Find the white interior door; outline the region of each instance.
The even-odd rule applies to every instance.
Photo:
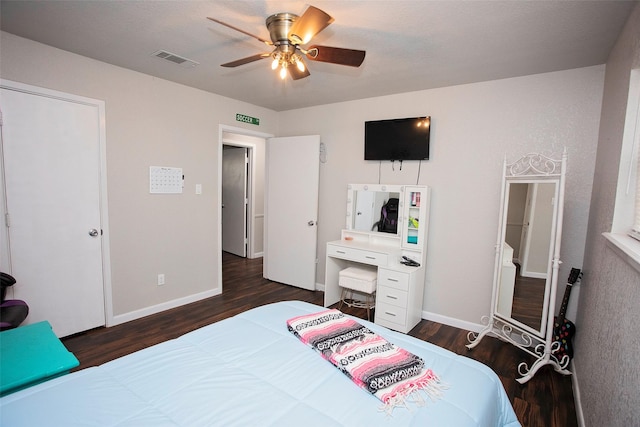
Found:
[[[526,185],[527,189],[525,200],[523,219],[523,223],[521,233],[520,244],[518,252],[518,258],[520,262],[521,269],[520,270],[520,275],[524,276],[526,271],[525,266],[527,262],[529,243],[530,238],[529,231],[532,219],[532,212],[533,214],[532,205],[534,198],[535,184],[531,183],[529,184],[520,184],[522,185]]]
[[[265,227],[264,277],[271,280],[311,290],[315,290],[318,202],[320,137],[315,135],[294,137],[272,138],[267,141],[266,162]]]
[[[247,231],[247,148],[242,147],[224,146],[223,151],[222,178],[222,250],[246,258]]]
[[[0,94],[3,122],[4,175],[7,204],[10,220],[8,233],[1,233],[9,242],[11,262],[11,273],[17,280],[14,290],[14,297],[26,301],[30,308],[26,324],[49,320],[57,336],[65,336],[105,324],[104,287],[103,288],[100,165],[101,112],[98,106],[2,88]]]
[[[355,230],[370,231],[372,226],[378,219],[374,220],[375,198],[375,192],[371,191],[360,191],[356,200],[354,228]]]
[[[551,253],[552,245],[550,245],[551,235],[553,228],[553,218],[556,195],[556,183],[538,183],[533,185],[535,189],[534,203],[532,205],[532,214],[530,219],[528,245],[526,258],[522,266],[523,276],[533,277],[541,279],[545,279],[548,277],[551,259]]]
[[[556,183],[532,183],[529,188],[533,188],[529,214],[528,222],[528,228],[524,258],[522,264],[521,276],[545,279],[548,278],[550,257],[552,247],[550,243],[553,226],[553,217],[556,192]]]

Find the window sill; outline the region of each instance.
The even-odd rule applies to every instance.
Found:
[[[640,241],[636,240],[629,236],[618,233],[603,233],[603,235],[607,240],[608,246],[614,250],[618,255],[637,271],[640,272]]]

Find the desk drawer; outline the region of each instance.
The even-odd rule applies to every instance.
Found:
[[[376,294],[376,298],[378,302],[382,303],[387,304],[405,309],[408,305],[408,292],[396,289],[391,287],[378,285]]]
[[[382,253],[334,245],[327,245],[327,255],[333,257],[340,258],[377,266],[383,265],[387,265],[388,261],[388,257],[387,254]]]
[[[403,291],[408,292],[409,288],[409,274],[407,273],[390,270],[382,268],[378,270],[378,286],[385,286]]]
[[[375,311],[376,321],[381,320],[386,322],[390,322],[399,326],[401,331],[406,324],[406,316],[407,312],[406,308],[402,308],[392,305],[381,302],[378,300],[376,303],[376,307]]]

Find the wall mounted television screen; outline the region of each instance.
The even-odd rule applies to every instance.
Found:
[[[364,160],[429,160],[430,132],[430,116],[421,117],[370,121],[365,122]]]

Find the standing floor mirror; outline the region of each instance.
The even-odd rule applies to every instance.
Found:
[[[469,344],[466,348],[471,349],[478,345],[484,336],[490,334],[519,348],[535,357],[535,361],[530,368],[526,362],[519,363],[518,371],[521,376],[517,381],[524,384],[543,366],[551,364],[556,371],[566,375],[571,373],[566,369],[570,358],[565,355],[559,360],[555,355],[561,343],[553,341],[554,315],[558,275],[560,246],[562,227],[566,154],[566,149],[560,159],[553,159],[540,154],[529,154],[510,164],[504,161],[498,235],[497,239],[491,313],[481,319],[485,326],[480,333],[470,332],[468,336]]]

